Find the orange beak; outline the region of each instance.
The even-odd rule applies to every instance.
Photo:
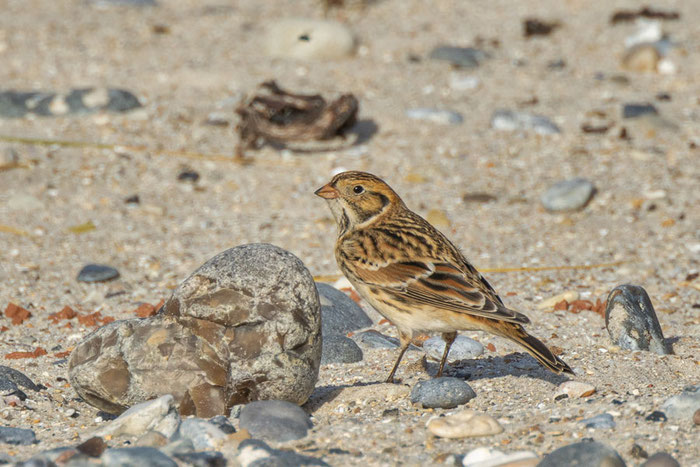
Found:
[[[325,199],[335,199],[339,197],[339,192],[333,187],[329,184],[327,184],[315,191],[316,195]]]

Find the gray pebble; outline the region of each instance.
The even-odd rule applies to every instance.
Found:
[[[541,197],[541,201],[544,207],[549,211],[555,212],[566,211],[573,211],[581,209],[588,203],[595,193],[595,188],[592,182],[584,178],[575,178],[561,181],[549,187]]]
[[[681,467],[679,462],[669,454],[664,452],[656,453],[647,459],[640,467]]]
[[[329,465],[322,460],[308,456],[301,455],[291,451],[274,449],[261,440],[255,439],[247,439],[240,443],[238,450],[238,455],[237,459],[241,467],[284,467],[311,466],[328,467]]]
[[[331,363],[354,363],[363,360],[363,353],[359,346],[350,338],[343,336],[331,336],[323,339],[323,343],[321,363],[323,365]]]
[[[173,440],[182,439],[187,439],[191,440],[195,450],[199,451],[204,450],[210,450],[215,448],[228,436],[218,426],[206,420],[199,418],[189,418],[183,420],[179,426],[178,430],[172,437]]]
[[[13,388],[22,387],[34,391],[38,391],[43,388],[37,385],[29,378],[21,372],[13,368],[1,365],[0,366],[0,391]]]
[[[491,127],[498,130],[507,131],[533,131],[538,134],[547,135],[562,133],[558,126],[545,116],[537,115],[518,111],[499,109],[494,112],[491,118]]]
[[[11,118],[21,118],[28,114],[32,114],[46,117],[70,114],[76,115],[93,113],[99,111],[125,112],[142,106],[137,97],[129,91],[118,89],[92,88],[73,89],[69,93],[5,91],[0,93],[0,117]]]
[[[661,411],[665,413],[667,417],[674,419],[686,419],[691,420],[695,412],[700,409],[700,385],[686,387],[682,393],[671,397],[664,402],[661,407]]]
[[[623,104],[623,118],[635,118],[646,115],[657,115],[658,113],[657,109],[651,104],[647,103],[640,104]]]
[[[322,335],[325,340],[328,337],[337,335],[344,336],[349,332],[370,326],[373,324],[372,320],[366,315],[362,308],[343,292],[325,283],[316,283],[321,305],[321,317]]]
[[[429,58],[436,60],[446,61],[455,66],[465,68],[473,68],[478,67],[480,63],[489,56],[483,51],[469,47],[443,46],[439,46],[430,51]]]
[[[204,451],[202,452],[182,453],[174,455],[176,459],[182,462],[186,465],[196,467],[225,467],[228,463],[221,452],[211,451]]]
[[[627,350],[646,350],[662,355],[672,353],[671,349],[667,346],[653,306],[645,290],[639,286],[625,284],[615,287],[609,294],[607,299],[605,317],[607,330],[613,343]]]
[[[654,411],[644,418],[646,421],[657,422],[666,422],[668,419],[665,413],[661,411]]]
[[[413,108],[406,111],[406,116],[412,119],[428,121],[434,123],[447,125],[448,124],[456,125],[463,123],[463,118],[460,113],[450,110],[430,108]]]
[[[219,415],[209,419],[208,422],[216,426],[223,432],[226,434],[231,434],[236,432],[235,428],[229,419],[229,418],[224,415]]]
[[[603,413],[580,421],[579,423],[584,425],[586,428],[603,429],[610,429],[616,426],[612,415],[607,413]]]
[[[129,448],[115,448],[106,450],[100,459],[104,467],[130,467],[134,466],[155,467],[177,467],[177,463],[168,456],[156,448],[150,447],[131,447]]]
[[[239,422],[239,427],[247,429],[254,438],[259,438],[281,442],[300,439],[306,436],[308,431],[313,425],[307,413],[298,406],[289,402],[276,400],[254,401],[246,405],[241,412]]]
[[[399,339],[384,335],[375,330],[366,330],[355,335],[356,340],[368,347],[377,349],[378,348],[393,349],[399,347]]]
[[[411,403],[419,403],[426,408],[453,408],[466,403],[477,395],[467,383],[460,379],[448,377],[441,377],[433,379],[419,382],[414,387],[411,392]]]
[[[97,264],[88,264],[82,268],[78,275],[77,280],[84,282],[99,282],[108,281],[119,277],[119,273],[117,269],[107,265]]]
[[[457,336],[451,347],[447,357],[449,363],[462,360],[472,359],[484,353],[484,347],[478,342],[465,336]],[[446,345],[444,340],[439,335],[426,340],[423,345],[423,349],[428,357],[438,361],[441,359]]]
[[[613,449],[604,444],[590,440],[571,444],[557,449],[544,457],[537,467],[585,466],[596,467],[625,467],[625,463],[618,453]]]
[[[30,445],[38,442],[34,431],[28,429],[0,426],[0,443],[3,443],[15,445]]]

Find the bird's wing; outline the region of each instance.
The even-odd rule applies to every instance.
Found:
[[[382,255],[381,261],[371,262],[359,256],[347,255],[345,260],[350,262],[351,270],[357,278],[368,285],[380,288],[387,293],[394,294],[408,304],[412,301],[417,305],[425,305],[450,311],[517,323],[526,323],[530,320],[524,315],[505,307],[490,286],[475,269],[470,267],[466,273],[457,265],[442,259],[421,257],[417,259],[400,258],[397,249],[393,249],[393,254]]]

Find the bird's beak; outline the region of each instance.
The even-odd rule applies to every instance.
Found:
[[[316,195],[325,199],[335,199],[339,197],[339,192],[333,187],[329,184],[327,184],[315,191]]]

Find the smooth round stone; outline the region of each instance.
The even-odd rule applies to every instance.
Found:
[[[479,66],[480,62],[488,58],[487,54],[481,50],[469,47],[443,46],[439,46],[430,51],[429,58],[435,60],[446,61],[455,66],[465,68],[474,68]]]
[[[575,381],[567,381],[559,385],[554,395],[554,399],[558,400],[566,397],[571,398],[575,398],[588,397],[596,392],[596,387],[588,383]]]
[[[622,58],[622,67],[627,70],[637,72],[656,72],[658,69],[658,64],[661,59],[661,55],[656,47],[652,44],[646,43],[638,44],[626,50]]]
[[[331,336],[323,339],[323,344],[321,363],[323,365],[331,363],[354,363],[363,360],[363,353],[359,346],[350,338],[342,336]]]
[[[450,124],[455,125],[460,124],[464,121],[462,115],[455,111],[431,108],[413,108],[406,111],[406,116],[412,119],[428,121],[433,123],[449,125]]]
[[[532,465],[536,465],[537,459],[537,454],[531,451],[519,451],[507,453],[491,448],[485,447],[481,447],[472,450],[465,455],[462,461],[462,465],[466,467],[494,467],[506,465],[515,465],[519,466],[530,465],[522,462],[528,460],[532,460]]]
[[[106,450],[100,459],[101,462],[104,467],[130,467],[138,465],[152,467],[177,467],[177,463],[172,459],[158,449],[151,447],[132,447],[128,448],[115,448]]]
[[[471,359],[483,354],[484,348],[482,344],[474,340],[464,336],[457,336],[451,347],[446,360],[450,363],[457,361]],[[423,349],[428,357],[434,360],[440,361],[444,352],[446,343],[441,337],[436,336],[428,339],[423,343]]]
[[[657,109],[651,104],[647,103],[634,103],[630,104],[624,104],[622,114],[623,118],[627,119],[636,118],[646,115],[657,115],[658,113]]]
[[[649,457],[640,467],[681,467],[679,462],[669,454],[664,452],[659,452]]]
[[[88,264],[82,268],[77,277],[77,280],[83,282],[102,282],[111,280],[119,277],[119,271],[111,266],[99,264]]]
[[[297,405],[285,401],[268,400],[248,403],[241,411],[238,427],[247,429],[252,437],[281,442],[300,439],[306,436],[308,431],[313,425],[307,413]]]
[[[441,377],[433,379],[419,382],[414,387],[411,392],[411,403],[419,403],[426,408],[453,408],[466,403],[477,395],[467,383],[460,379],[448,377]]]
[[[325,283],[316,283],[321,305],[321,317],[322,335],[325,343],[325,339],[331,336],[344,336],[348,333],[359,329],[371,326],[373,323],[360,306],[343,292]]]
[[[427,425],[428,430],[434,435],[445,438],[459,438],[489,436],[503,432],[503,428],[496,419],[488,415],[469,410],[450,415],[431,419]]]
[[[603,413],[580,421],[579,423],[584,425],[586,428],[603,429],[610,429],[616,426],[612,415],[607,413]]]
[[[30,445],[38,442],[34,431],[28,429],[0,426],[0,443],[16,445]]]
[[[686,387],[682,393],[671,397],[664,402],[661,407],[660,410],[664,412],[667,417],[674,419],[685,419],[693,417],[696,411],[700,410],[700,385]]]
[[[594,184],[584,178],[574,178],[554,183],[541,197],[541,201],[544,207],[549,211],[555,212],[566,211],[573,211],[581,209],[588,203],[594,194],[595,190]]]
[[[613,343],[626,350],[646,350],[662,355],[671,353],[671,349],[667,346],[653,306],[649,297],[645,290],[639,286],[624,284],[614,288],[607,297],[605,316],[606,327]]]
[[[355,47],[355,39],[351,31],[345,26],[338,22],[298,18],[300,19],[285,19],[273,21],[268,28],[264,42],[264,47],[267,54],[272,57],[300,59],[305,60],[325,60],[342,58],[352,54]]]
[[[532,131],[537,134],[548,135],[562,133],[558,126],[545,116],[532,114],[525,112],[516,111],[503,109],[499,109],[494,112],[491,118],[491,127],[497,130],[506,131]]]
[[[537,467],[583,466],[625,467],[625,463],[618,453],[613,449],[601,443],[593,441],[583,441],[562,447],[545,456]]]

